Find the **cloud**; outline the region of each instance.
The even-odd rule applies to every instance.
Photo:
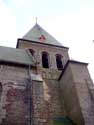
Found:
[[[12,7],[12,6],[19,9],[26,6],[31,4],[32,0],[11,0],[9,1],[7,0],[7,3],[10,4],[8,5]]]
[[[14,5],[15,5],[19,8],[25,6],[28,1],[29,0],[14,0],[12,1]]]
[[[9,46],[12,42],[12,46],[15,41],[13,41],[14,37],[15,39],[17,35],[16,28],[16,22],[15,18],[12,14],[10,10],[6,5],[3,1],[1,5],[0,3],[0,45],[7,46]]]

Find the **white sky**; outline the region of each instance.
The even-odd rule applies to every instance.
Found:
[[[38,17],[38,24],[41,26],[52,35],[65,46],[69,47],[70,48],[69,52],[71,60],[72,59],[87,62],[89,63],[89,70],[93,80],[94,80],[94,54],[93,56],[94,50],[94,42],[93,44],[94,36],[94,0],[0,0],[0,45],[7,46],[15,47],[16,45],[17,38],[21,38],[28,30],[30,30],[35,23],[35,17]]]

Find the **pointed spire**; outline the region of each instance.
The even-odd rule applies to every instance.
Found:
[[[47,32],[40,26],[39,26],[37,22],[37,17],[36,19],[36,23],[32,29],[30,29],[30,31],[25,34],[23,38],[24,39],[33,41],[38,42],[43,42],[48,44],[62,46],[61,43],[60,43],[52,36]]]

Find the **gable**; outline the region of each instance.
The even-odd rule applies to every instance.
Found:
[[[24,35],[22,39],[33,41],[38,42],[49,44],[60,46],[62,46],[62,44],[60,43],[52,36],[41,27],[37,24],[31,29],[31,30]]]

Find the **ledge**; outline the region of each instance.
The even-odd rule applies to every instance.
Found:
[[[19,46],[19,40],[30,42],[40,44],[45,45],[49,45],[50,46],[62,48],[69,49],[68,47],[67,47],[56,45],[46,43],[36,42],[38,41],[33,41],[25,39],[18,39],[17,42],[16,48],[20,47]]]

